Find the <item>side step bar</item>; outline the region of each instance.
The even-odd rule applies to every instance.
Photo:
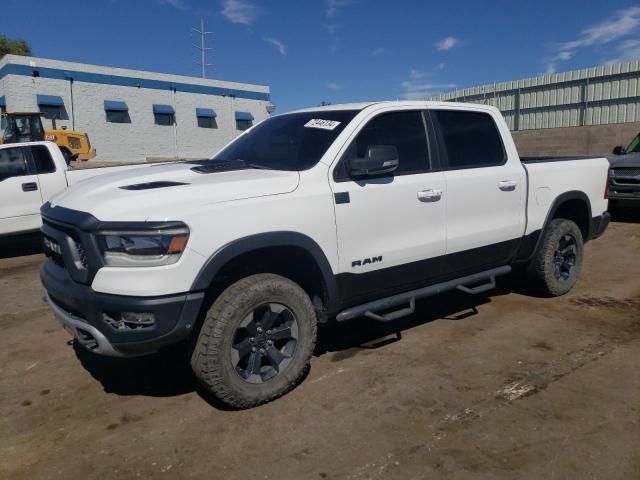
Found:
[[[336,316],[336,320],[340,322],[363,316],[382,322],[392,321],[412,314],[415,310],[415,300],[439,294],[447,291],[456,289],[469,294],[476,294],[485,292],[494,288],[496,284],[495,277],[508,274],[512,271],[511,266],[503,266],[475,274],[399,294],[345,309]],[[385,314],[375,313],[408,303],[407,307]]]

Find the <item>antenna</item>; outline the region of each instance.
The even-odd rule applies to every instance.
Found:
[[[206,67],[213,65],[206,62],[205,56],[207,51],[212,49],[205,46],[205,39],[206,35],[212,34],[214,32],[209,32],[205,30],[204,21],[201,17],[200,30],[192,27],[192,30],[200,35],[201,40],[199,45],[193,45],[196,49],[200,50],[201,56],[200,67],[201,65],[201,72],[202,78],[206,78]]]

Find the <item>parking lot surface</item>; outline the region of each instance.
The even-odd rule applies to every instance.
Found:
[[[376,324],[366,319],[322,328],[309,374],[298,388],[273,403],[247,411],[225,411],[197,392],[184,351],[178,349],[132,360],[103,358],[75,349],[44,303],[38,272],[42,254],[0,259],[0,479],[134,478],[315,479],[437,478],[604,479],[640,479],[640,224],[636,218],[612,224],[603,237],[587,245],[583,271],[575,289],[564,297],[552,299],[529,297],[512,278],[505,278],[489,296],[447,295],[419,303],[416,314],[394,324]]]

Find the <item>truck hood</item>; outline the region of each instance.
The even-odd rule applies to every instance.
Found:
[[[628,153],[630,154],[621,155],[608,158],[611,166],[615,168],[626,167],[640,167],[640,153]]]
[[[50,200],[52,205],[86,212],[103,221],[125,221],[180,220],[176,215],[185,208],[194,209],[213,204],[251,198],[289,193],[295,190],[299,183],[299,173],[295,172],[244,168],[203,173],[193,170],[197,165],[190,163],[172,163],[151,165],[97,176],[80,182]]]

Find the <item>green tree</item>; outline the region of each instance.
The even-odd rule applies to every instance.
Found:
[[[19,55],[30,56],[32,53],[31,49],[27,42],[21,39],[9,39],[4,35],[0,33],[0,59],[4,57],[7,54],[12,54]]]

